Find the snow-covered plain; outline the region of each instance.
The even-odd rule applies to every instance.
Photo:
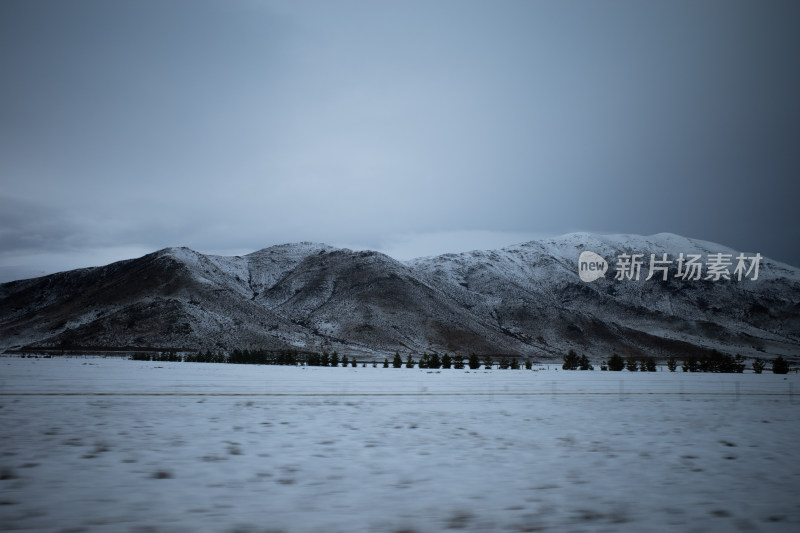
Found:
[[[476,371],[364,368],[314,368],[142,362],[103,358],[27,359],[0,358],[0,531],[282,531],[287,532],[586,531],[800,531],[800,397],[800,376],[655,373],[482,370]]]

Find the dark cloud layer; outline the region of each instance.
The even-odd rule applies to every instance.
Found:
[[[800,5],[795,2],[407,2],[6,1],[0,5],[0,175],[1,187],[0,267],[52,270],[172,245],[187,245],[202,251],[247,251],[282,242],[310,240],[412,254],[451,251],[576,230],[649,234],[667,231],[710,240],[800,265],[800,225],[795,222],[800,170],[800,59]]]

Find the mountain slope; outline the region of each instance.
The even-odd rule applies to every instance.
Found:
[[[358,252],[309,243],[274,246],[238,258],[204,255],[185,248],[171,248],[126,261],[0,285],[0,349],[40,346],[162,347],[192,349],[266,348],[270,349],[331,350],[368,355],[427,350],[505,354],[542,359],[556,357],[572,348],[598,359],[616,351],[622,354],[646,353],[662,357],[712,348],[754,356],[769,354],[800,355],[800,269],[764,258],[757,281],[689,281],[674,278],[674,265],[669,279],[635,280],[614,280],[614,259],[623,253],[668,254],[671,259],[683,254],[738,253],[723,246],[670,234],[601,236],[579,233],[525,243],[498,250],[450,254],[401,262],[376,252]],[[578,278],[577,258],[584,249],[594,251],[610,262],[606,277],[587,284]]]

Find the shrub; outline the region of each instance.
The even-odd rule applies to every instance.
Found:
[[[608,363],[608,369],[611,371],[622,371],[625,366],[625,362],[622,357],[615,353],[609,358]]]
[[[580,360],[576,352],[571,348],[568,353],[563,357],[562,369],[567,370],[575,370],[578,368]]]

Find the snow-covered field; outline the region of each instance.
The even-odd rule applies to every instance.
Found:
[[[542,371],[474,371],[365,368],[313,368],[141,362],[103,358],[23,359],[0,357],[0,531],[282,531],[287,532],[590,531],[799,531],[800,521],[800,376]]]

